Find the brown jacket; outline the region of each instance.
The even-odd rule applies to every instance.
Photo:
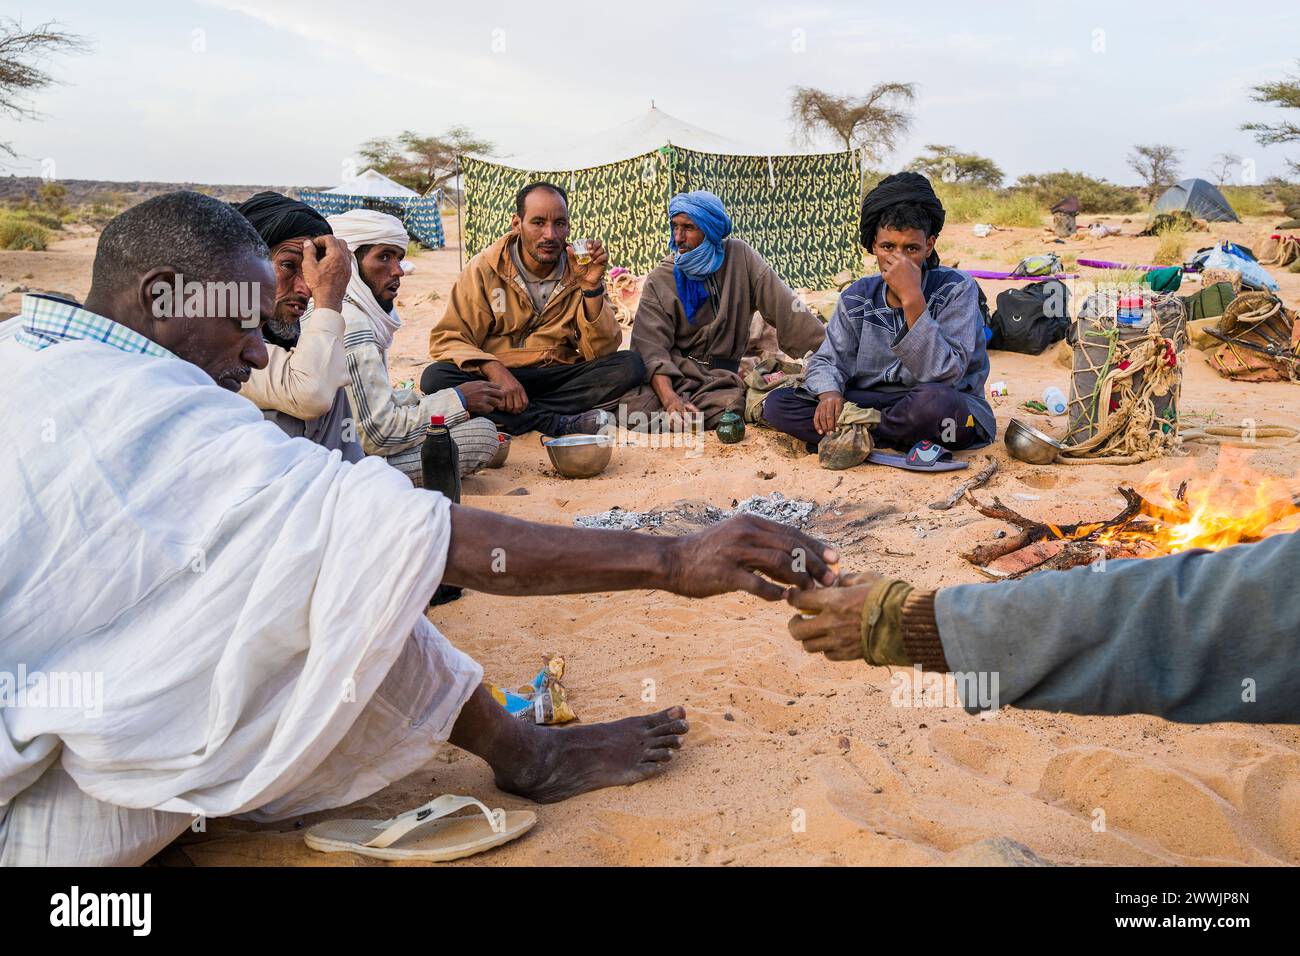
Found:
[[[513,230],[472,259],[452,287],[447,308],[430,333],[430,355],[434,361],[449,361],[466,370],[473,370],[484,360],[496,360],[511,368],[559,364],[568,365],[603,357],[617,351],[622,341],[621,331],[608,300],[601,296],[598,316],[588,321],[585,300],[568,266],[541,313],[537,313],[510,254],[509,244],[518,238]]]

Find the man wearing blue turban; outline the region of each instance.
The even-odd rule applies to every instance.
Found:
[[[752,247],[731,235],[733,224],[718,196],[703,190],[675,195],[669,203],[672,253],[646,277],[634,323],[630,346],[645,362],[649,382],[624,397],[630,427],[643,427],[632,414],[668,413],[701,417],[704,428],[714,428],[725,411],[742,409],[746,389],[738,371],[750,339],[752,317],[757,313],[775,330],[780,349],[797,358],[821,346],[825,327]]]

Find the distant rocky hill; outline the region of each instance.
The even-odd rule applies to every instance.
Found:
[[[268,189],[296,196],[296,187],[273,185],[226,185],[132,181],[128,182],[64,179],[58,181],[68,190],[64,202],[69,205],[109,202],[129,206],[158,194],[183,189],[194,190],[228,201],[242,201],[257,192]],[[12,175],[0,178],[0,204],[28,198],[35,199],[39,188],[45,181],[39,177],[21,177]]]

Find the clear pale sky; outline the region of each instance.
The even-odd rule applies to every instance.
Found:
[[[1300,160],[1300,146],[1261,148],[1237,126],[1248,120],[1279,121],[1283,112],[1249,100],[1248,87],[1297,71],[1300,7],[1288,3],[1257,6],[1193,2],[1154,6],[1096,0],[1088,5],[929,3],[620,2],[485,0],[459,3],[305,0],[108,3],[8,0],[5,13],[30,26],[52,19],[94,44],[89,54],[55,57],[45,65],[62,83],[32,97],[42,120],[0,119],[0,136],[22,154],[3,171],[37,175],[49,159],[58,178],[312,185],[337,183],[360,142],[408,128],[432,133],[460,123],[512,153],[586,137],[638,115],[649,105],[760,150],[793,151],[788,109],[791,86],[809,85],[841,93],[862,92],[880,80],[918,82],[915,127],[888,165],[900,167],[928,143],[947,143],[994,158],[1009,175],[1068,168],[1132,184],[1124,155],[1137,141],[1181,146],[1184,175],[1208,175],[1213,156],[1226,150],[1254,160],[1258,180],[1285,172],[1285,157]]]

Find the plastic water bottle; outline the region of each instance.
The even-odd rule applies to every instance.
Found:
[[[1062,415],[1066,413],[1067,409],[1067,401],[1065,396],[1061,390],[1055,386],[1049,386],[1043,393],[1042,401],[1052,415]]]
[[[1146,307],[1146,303],[1141,295],[1120,296],[1116,317],[1117,325],[1127,328],[1138,329],[1144,329],[1149,326],[1151,319]]]

